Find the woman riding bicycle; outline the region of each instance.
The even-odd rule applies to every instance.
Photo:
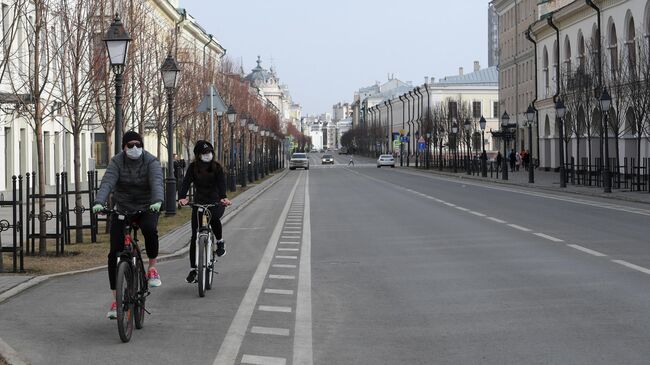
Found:
[[[186,197],[191,184],[194,184],[195,189],[194,202],[198,204],[215,204],[216,206],[210,208],[211,214],[211,227],[217,241],[216,255],[220,257],[226,253],[224,241],[222,237],[222,225],[220,219],[223,215],[226,207],[231,204],[226,195],[225,175],[222,166],[214,158],[214,148],[208,141],[198,140],[194,148],[195,159],[190,164],[186,173],[179,192],[179,205],[186,205],[190,202]],[[191,270],[185,280],[189,283],[194,283],[197,275],[196,266],[196,240],[198,225],[198,208],[193,206],[191,219],[192,231],[190,245],[190,260]]]
[[[112,158],[104,175],[92,209],[94,213],[99,213],[104,209],[109,193],[113,192],[113,201],[116,209],[127,213],[141,211],[142,213],[130,218],[137,221],[145,241],[146,253],[149,259],[148,279],[151,287],[161,286],[160,276],[156,268],[156,261],[159,245],[157,227],[159,213],[164,196],[163,187],[162,169],[160,163],[155,156],[144,150],[142,137],[134,131],[130,131],[124,134],[122,141],[122,151]],[[126,221],[117,220],[115,216],[111,218],[110,235],[110,250],[108,256],[108,270],[110,286],[115,300],[115,293],[117,262],[117,254],[124,249],[124,232]],[[111,308],[106,316],[111,319],[116,318],[116,303],[114,299]]]

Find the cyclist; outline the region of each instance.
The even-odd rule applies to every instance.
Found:
[[[195,190],[194,202],[198,204],[218,204],[210,208],[211,214],[211,228],[217,240],[216,256],[220,257],[226,254],[225,243],[222,237],[222,225],[220,219],[223,215],[226,207],[231,204],[226,195],[226,188],[225,175],[222,166],[214,158],[214,148],[208,141],[200,140],[196,142],[193,152],[195,156],[194,161],[190,163],[179,192],[179,205],[186,205],[190,202],[186,197],[191,184],[194,184]],[[190,263],[191,269],[186,279],[187,283],[194,283],[197,275],[196,266],[196,240],[198,225],[198,207],[193,207],[191,225],[192,229],[190,245]]]
[[[116,209],[127,212],[145,211],[132,219],[137,221],[145,241],[146,253],[149,259],[148,266],[148,282],[151,287],[157,287],[161,285],[160,276],[156,268],[156,260],[158,253],[158,237],[157,226],[159,213],[164,196],[163,187],[162,169],[160,163],[155,156],[144,150],[142,137],[134,131],[129,131],[123,135],[122,144],[123,151],[115,155],[111,160],[103,178],[92,209],[95,214],[103,210],[110,192],[113,192],[113,198]],[[117,264],[117,254],[124,249],[124,234],[125,222],[117,219],[114,215],[111,219],[110,238],[110,250],[108,256],[108,270],[110,287],[113,292],[113,302],[107,317],[111,319],[116,319],[115,287]]]

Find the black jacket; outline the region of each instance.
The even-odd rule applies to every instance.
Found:
[[[218,162],[205,163],[201,161],[193,161],[189,166],[182,183],[179,193],[179,199],[186,198],[190,185],[194,183],[195,192],[194,202],[200,204],[214,204],[226,197],[226,188],[225,175],[222,167]]]

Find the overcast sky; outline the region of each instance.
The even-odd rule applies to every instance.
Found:
[[[457,74],[459,65],[467,71],[472,69],[474,60],[480,60],[482,67],[487,67],[487,0],[206,0],[181,0],[180,6],[187,9],[206,31],[214,35],[227,50],[227,55],[237,62],[242,58],[246,74],[254,67],[257,55],[262,57],[264,68],[274,66],[281,82],[288,85],[294,101],[302,105],[304,114],[329,112],[336,102],[351,102],[355,90],[387,79],[389,73],[402,80],[422,84],[425,76],[440,77]]]

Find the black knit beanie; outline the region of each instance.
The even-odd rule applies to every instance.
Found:
[[[125,133],[122,139],[122,149],[125,149],[124,148],[128,142],[132,141],[136,141],[140,142],[142,148],[143,146],[143,140],[140,134],[132,130]]]

